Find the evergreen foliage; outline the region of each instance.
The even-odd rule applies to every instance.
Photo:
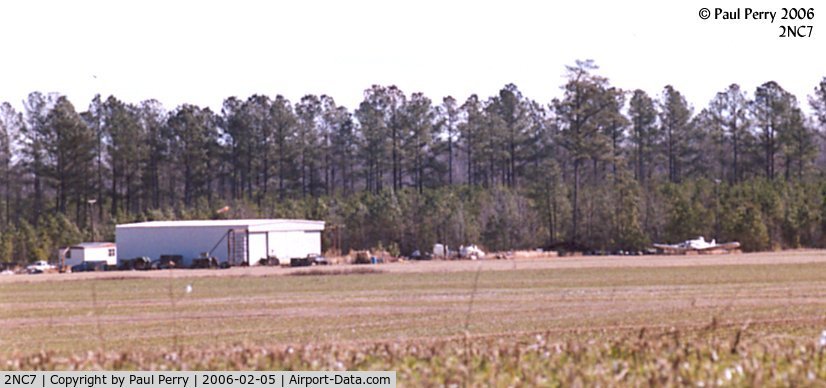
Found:
[[[591,60],[568,66],[560,97],[547,103],[532,100],[511,83],[489,98],[473,95],[461,102],[450,96],[435,101],[421,93],[407,94],[395,86],[374,85],[364,92],[364,99],[353,111],[337,104],[331,96],[308,95],[295,102],[280,96],[229,97],[219,112],[187,103],[169,111],[154,99],[135,104],[98,96],[80,113],[65,96],[35,92],[28,95],[21,113],[5,102],[0,108],[0,262],[48,260],[58,247],[93,239],[112,240],[116,223],[152,220],[274,217],[323,219],[340,230],[342,250],[382,247],[401,254],[427,250],[437,241],[453,247],[475,243],[490,251],[568,246],[600,251],[641,250],[653,242],[675,242],[699,236],[741,241],[746,250],[825,246],[826,188],[822,134],[826,126],[826,77],[808,95],[809,111],[776,82],[765,82],[751,94],[734,84],[726,87],[697,112],[674,86],[666,86],[660,94],[621,90],[611,85]],[[334,248],[334,238],[325,233],[324,247]],[[215,213],[226,205],[230,212]]]

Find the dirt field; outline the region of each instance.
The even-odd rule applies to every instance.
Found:
[[[535,366],[538,379],[548,367],[593,372],[587,375],[560,375],[553,381],[613,381],[615,371],[601,363],[645,350],[646,357],[626,359],[641,369],[663,374],[659,363],[682,357],[689,363],[692,378],[714,378],[725,371],[715,363],[710,370],[704,354],[724,354],[734,363],[752,355],[728,350],[751,347],[787,357],[802,357],[798,349],[815,349],[821,331],[826,329],[826,251],[797,251],[793,252],[708,256],[577,257],[503,261],[397,263],[373,266],[338,266],[296,269],[276,268],[239,268],[227,270],[188,270],[4,276],[0,280],[0,364],[10,368],[52,367],[91,368],[211,368],[216,369],[277,368],[384,368],[405,370],[407,360],[441,372],[424,376],[404,371],[399,379],[441,385],[445,375],[470,368],[468,350],[478,346],[480,369],[488,359],[501,357],[506,365],[512,361],[501,352],[518,352],[514,360]],[[537,337],[552,354],[584,354],[589,363],[571,357],[521,360],[536,351]],[[826,365],[785,372],[802,379],[826,376]],[[348,362],[319,355],[319,348],[351,356]],[[379,273],[331,275],[351,268],[374,268]],[[686,356],[674,349],[686,338],[696,338]],[[369,364],[357,355],[378,351],[391,357],[374,359]],[[253,355],[240,357],[236,351],[271,354],[264,365]],[[527,373],[520,365],[506,375],[514,379]],[[461,362],[439,369],[438,363],[455,358]],[[302,358],[294,360],[290,349],[301,349]],[[669,380],[683,375],[679,373],[663,375]],[[434,354],[420,354],[428,345]],[[778,368],[794,365],[779,361]]]

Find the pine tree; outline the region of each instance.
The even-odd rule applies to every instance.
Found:
[[[16,257],[14,256],[15,250],[15,236],[17,232],[16,228],[13,225],[0,232],[0,263],[11,263],[15,261]]]
[[[563,87],[564,95],[561,100],[554,100],[553,104],[560,128],[560,144],[567,151],[573,165],[572,214],[570,240],[575,243],[579,240],[579,201],[580,177],[583,162],[592,159],[594,155],[601,154],[607,141],[599,130],[598,117],[609,105],[609,101],[615,96],[611,93],[606,93],[609,89],[607,79],[591,73],[598,68],[592,61],[577,61],[576,65],[567,67],[568,75],[568,81]]]
[[[250,131],[250,126],[246,124],[244,116],[242,111],[243,107],[243,102],[234,96],[224,100],[222,108],[222,116],[221,125],[223,134],[226,138],[229,158],[230,178],[230,190],[232,199],[237,199],[243,197],[245,192],[247,177],[249,173],[247,158],[248,143],[251,137]]]
[[[454,185],[454,164],[455,144],[457,140],[458,127],[460,120],[460,108],[457,104],[457,102],[452,96],[448,96],[443,99],[442,103],[437,109],[438,120],[437,121],[437,127],[446,140],[447,147],[447,168],[448,174],[447,185]]]
[[[725,238],[734,241],[739,241],[746,251],[760,251],[770,248],[770,241],[768,229],[759,208],[754,203],[748,202],[737,205],[734,209],[733,214],[723,218]]]
[[[302,197],[308,196],[315,196],[317,191],[318,181],[317,163],[318,159],[319,138],[322,115],[322,108],[320,99],[314,95],[307,95],[296,105],[295,110],[298,121],[297,128],[296,139],[298,147],[298,154],[299,172]]]
[[[503,141],[501,147],[504,151],[503,160],[505,165],[500,169],[504,172],[503,183],[512,188],[516,186],[521,162],[524,158],[522,149],[528,138],[528,120],[529,104],[514,84],[509,84],[499,91],[499,95],[490,101],[490,113],[496,116],[497,122],[502,123],[496,127],[502,131],[495,136]]]
[[[21,114],[16,112],[12,106],[8,103],[4,103],[0,105],[0,187],[2,187],[2,221],[0,221],[0,230],[4,230],[9,227],[11,216],[12,200],[11,196],[12,188],[16,183],[13,174],[13,170],[12,159],[14,155],[14,145],[19,134],[23,126],[23,119]]]
[[[184,205],[193,207],[200,198],[208,197],[212,192],[211,187],[213,175],[212,165],[217,146],[218,133],[214,116],[209,109],[202,109],[196,106],[185,104],[180,107],[169,117],[168,122],[172,138],[171,147],[174,162],[182,167],[183,196],[182,200]],[[173,197],[173,203],[179,198]]]
[[[724,91],[718,93],[711,103],[708,111],[713,119],[714,124],[719,128],[719,132],[724,135],[718,139],[729,143],[726,154],[731,154],[730,173],[726,173],[726,169],[724,168],[719,179],[728,179],[731,183],[739,182],[742,178],[742,159],[744,144],[748,142],[750,135],[748,131],[749,123],[747,116],[748,112],[748,105],[746,97],[737,84],[732,84]],[[721,158],[721,164],[728,164]]]
[[[634,157],[632,157],[635,167],[635,178],[643,184],[651,177],[654,169],[654,161],[656,153],[656,148],[660,139],[660,133],[656,126],[657,114],[654,105],[654,101],[643,91],[638,89],[633,92],[633,96],[630,100],[629,116],[632,127],[631,141],[635,147]]]
[[[470,95],[461,108],[465,119],[458,127],[462,146],[465,150],[467,184],[474,185],[480,183],[480,161],[479,152],[483,143],[483,130],[485,123],[483,110],[483,106],[477,95]]]
[[[104,197],[105,184],[104,178],[106,167],[104,159],[105,157],[105,131],[104,126],[105,120],[104,103],[101,98],[100,94],[96,94],[92,100],[86,112],[81,113],[81,117],[85,120],[87,126],[93,130],[96,139],[95,148],[95,160],[96,182],[95,186],[97,190],[96,201],[101,204],[98,208],[99,213],[98,217],[102,219],[104,210],[102,205]]]
[[[670,182],[679,182],[682,177],[682,168],[685,163],[685,158],[688,152],[689,132],[689,124],[691,117],[691,111],[685,99],[680,92],[676,90],[669,84],[664,90],[659,105],[659,119],[662,127],[661,131],[664,137],[665,151],[667,160],[668,178]]]
[[[424,189],[426,174],[425,168],[428,163],[427,155],[432,147],[432,137],[431,133],[433,129],[434,113],[430,100],[421,93],[413,93],[403,106],[402,119],[402,124],[408,131],[402,135],[402,159],[409,167],[413,185],[421,195]]]
[[[278,197],[281,201],[286,197],[288,188],[291,180],[297,167],[294,162],[296,153],[297,119],[290,101],[279,94],[273,101],[270,108],[269,116],[273,130],[273,138],[270,148],[274,154],[276,168]]]
[[[751,113],[754,121],[755,129],[758,133],[757,138],[763,153],[763,161],[765,176],[770,180],[775,178],[776,157],[780,148],[779,138],[783,136],[782,132],[785,130],[784,121],[788,116],[793,103],[791,95],[775,82],[771,81],[760,86],[756,89]]]
[[[94,197],[96,192],[94,174],[94,155],[95,134],[83,121],[70,102],[65,96],[59,96],[56,101],[54,106],[47,116],[47,127],[52,133],[46,136],[48,140],[45,147],[48,158],[54,163],[49,165],[49,176],[54,183],[57,191],[57,211],[65,214],[73,201],[75,213],[75,221],[79,223],[88,198]]]
[[[783,119],[783,125],[784,129],[780,134],[778,138],[785,162],[784,163],[786,181],[794,177],[799,181],[803,179],[804,172],[809,164],[813,161],[817,153],[816,142],[816,134],[805,121],[804,115],[800,108],[793,106],[787,113]]]
[[[822,132],[826,132],[826,78],[825,76],[814,90],[813,94],[809,96],[809,102],[814,112],[816,119],[820,126]]]
[[[24,103],[25,109],[25,123],[23,127],[24,145],[23,151],[24,165],[27,171],[32,175],[33,197],[32,213],[28,219],[36,224],[45,207],[45,183],[48,173],[47,146],[52,140],[47,121],[47,116],[54,102],[54,95],[44,95],[38,92],[32,92]]]
[[[166,124],[166,113],[159,102],[155,100],[147,100],[140,104],[138,115],[146,143],[146,150],[142,163],[144,172],[142,192],[144,196],[144,204],[146,208],[157,209],[161,208],[162,188],[162,166],[169,161],[169,137],[167,134],[169,130]]]
[[[608,95],[613,97],[607,99],[607,106],[601,117],[602,131],[609,140],[610,148],[610,153],[606,159],[611,165],[612,174],[616,177],[618,173],[618,165],[622,163],[624,144],[626,137],[626,128],[629,124],[629,120],[621,112],[625,103],[625,95],[621,90],[614,88],[609,88]]]
[[[336,105],[331,98],[325,105],[323,118],[326,128],[325,132],[329,138],[329,147],[328,156],[329,160],[326,164],[329,171],[329,194],[335,194],[339,191],[350,194],[354,189],[354,180],[353,176],[356,168],[357,134],[352,115],[345,107]]]
[[[624,250],[642,250],[648,242],[641,226],[640,213],[640,187],[637,182],[631,177],[626,168],[622,167],[617,170],[619,171],[612,191],[615,193],[614,212],[614,226],[615,232],[616,248]]]
[[[140,209],[137,183],[142,180],[141,161],[145,159],[146,139],[141,125],[138,111],[135,107],[127,105],[114,97],[110,97],[103,103],[103,131],[107,146],[108,165],[111,171],[110,205],[112,214],[136,212]]]

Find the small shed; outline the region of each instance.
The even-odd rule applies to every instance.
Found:
[[[65,266],[70,267],[81,264],[85,262],[105,262],[106,265],[113,266],[117,264],[117,248],[115,243],[109,242],[86,242],[68,247],[63,252],[65,259]]]
[[[324,221],[288,219],[239,219],[230,220],[154,221],[117,225],[115,233],[119,260],[127,260],[145,256],[153,260],[160,260],[161,256],[181,256],[184,266],[190,266],[193,260],[204,254],[217,258],[218,262],[233,265],[257,265],[261,259],[275,257],[282,263],[288,263],[290,258],[302,258],[308,255],[321,253],[321,234],[324,229]]]

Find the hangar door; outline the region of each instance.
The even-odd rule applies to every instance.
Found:
[[[248,250],[247,231],[244,229],[231,229],[226,233],[228,254],[227,257],[227,263],[233,266],[238,265],[242,265],[243,263],[247,263],[248,257]]]
[[[268,255],[267,254],[267,247],[268,241],[266,232],[262,232],[258,233],[251,232],[248,233],[249,261],[249,265],[257,265],[262,258],[266,259]]]
[[[321,254],[321,243],[320,232],[316,231],[286,231],[284,232],[270,232],[268,242],[269,255],[274,256],[281,260],[288,260],[292,258],[301,258],[305,257],[309,254]]]

